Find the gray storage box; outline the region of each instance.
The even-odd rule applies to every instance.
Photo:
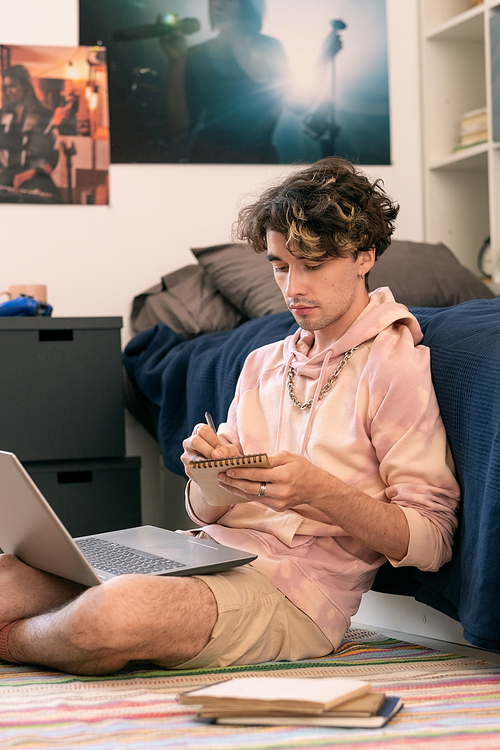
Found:
[[[21,461],[33,461],[118,457],[125,455],[125,439],[120,330],[123,321],[119,317],[99,318],[48,318],[36,317],[0,317],[0,449],[14,452]]]
[[[73,537],[116,530],[141,525],[140,457],[128,457],[119,459],[105,459],[92,461],[48,462],[25,462],[24,466],[40,490],[69,532]]]

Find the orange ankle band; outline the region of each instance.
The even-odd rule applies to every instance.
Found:
[[[11,628],[20,620],[17,620],[10,623],[0,630],[0,659],[7,661],[17,663],[21,663],[11,656],[8,646],[8,640]]]

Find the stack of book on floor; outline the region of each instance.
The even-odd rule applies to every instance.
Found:
[[[459,149],[487,141],[488,137],[487,110],[484,108],[477,109],[464,113],[460,119],[459,132],[459,144],[457,149]]]
[[[294,725],[348,727],[380,727],[385,725],[403,705],[399,698],[372,691],[369,683],[353,679],[331,678],[297,678],[243,677],[235,678],[181,694],[177,697],[181,703],[199,706],[198,717],[222,724],[266,725]]]

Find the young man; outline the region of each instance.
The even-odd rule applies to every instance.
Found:
[[[193,519],[205,527],[200,533],[259,555],[253,564],[222,573],[188,578],[124,576],[88,590],[25,566],[10,555],[0,559],[0,657],[81,673],[108,673],[135,659],[149,659],[163,666],[199,667],[324,656],[337,648],[362,597],[383,561],[434,571],[450,558],[459,491],[451,470],[444,430],[431,381],[428,349],[418,345],[422,335],[416,319],[385,288],[368,295],[366,277],[377,257],[387,248],[397,211],[378,183],[372,183],[348,162],[329,158],[297,173],[269,191],[240,215],[240,236],[253,244],[255,251],[265,251],[288,306],[300,326],[295,335],[255,351],[247,358],[227,420],[216,433],[207,425],[198,425],[184,444],[183,463],[195,456],[219,457],[267,451],[272,469],[234,468],[218,476],[228,492],[228,506],[209,506],[191,472],[186,501]]]

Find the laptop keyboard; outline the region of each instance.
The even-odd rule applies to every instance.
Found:
[[[185,564],[148,553],[142,552],[126,546],[97,538],[92,537],[74,540],[80,550],[84,555],[92,567],[117,575],[122,575],[131,573],[146,574],[170,571],[177,568],[185,568]]]

